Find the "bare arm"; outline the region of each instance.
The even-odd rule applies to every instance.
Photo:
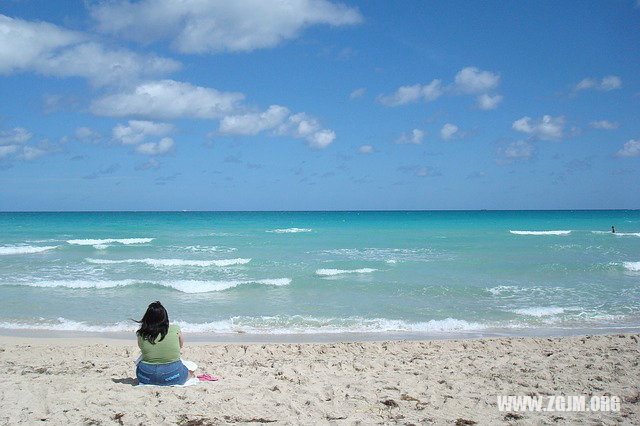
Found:
[[[183,346],[183,336],[181,331],[179,331],[179,343],[181,349]]]

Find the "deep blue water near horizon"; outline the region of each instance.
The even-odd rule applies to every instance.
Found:
[[[127,331],[136,329],[130,318],[140,318],[149,302],[161,300],[174,320],[187,332],[268,334],[367,333],[402,333],[455,335],[462,333],[495,333],[518,334],[541,331],[640,329],[640,210],[579,210],[575,211],[394,211],[288,212],[126,212],[0,213],[0,328],[90,331]]]

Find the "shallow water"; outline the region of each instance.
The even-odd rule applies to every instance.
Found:
[[[135,330],[131,317],[140,319],[148,303],[160,299],[168,309],[172,320],[189,332],[267,334],[399,333],[456,335],[527,334],[548,330],[566,335],[579,330],[616,330],[640,327],[640,211],[457,211],[453,212],[298,212],[0,213],[0,327],[11,329],[35,329],[110,332]],[[615,225],[618,232],[612,235],[610,225]]]

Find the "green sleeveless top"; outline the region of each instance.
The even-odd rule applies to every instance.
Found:
[[[174,362],[180,360],[180,347],[179,338],[180,328],[176,325],[170,325],[167,333],[164,339],[160,341],[161,336],[160,334],[156,337],[154,345],[140,336],[138,336],[138,344],[142,353],[142,361],[149,364],[165,364]]]

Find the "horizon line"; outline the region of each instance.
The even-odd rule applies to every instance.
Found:
[[[17,213],[327,213],[370,212],[480,212],[485,211],[489,212],[542,211],[639,211],[640,208],[597,208],[593,209],[585,208],[563,209],[555,209],[551,208],[549,209],[363,209],[359,210],[355,209],[319,210],[190,210],[186,209],[178,210],[14,210],[0,210],[0,214]]]

